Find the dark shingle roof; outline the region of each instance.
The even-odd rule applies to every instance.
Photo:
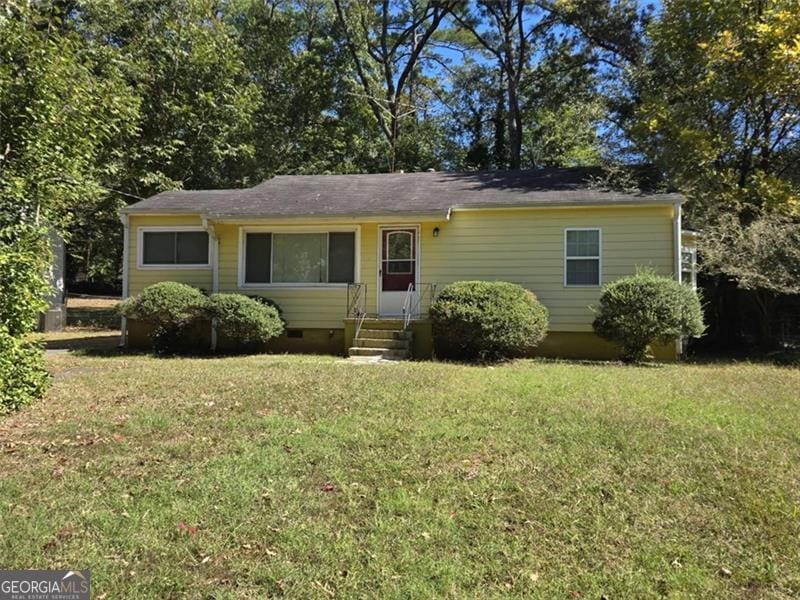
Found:
[[[592,183],[599,173],[597,169],[574,168],[484,172],[435,172],[356,175],[278,176],[249,189],[163,192],[124,209],[128,213],[186,213],[201,214],[211,218],[236,217],[298,217],[373,216],[398,214],[445,213],[454,208],[484,207],[613,205],[620,204],[663,204],[681,201],[682,197],[677,193],[627,192],[603,189]]]

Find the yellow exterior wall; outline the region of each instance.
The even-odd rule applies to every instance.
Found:
[[[449,222],[422,224],[421,249],[422,262],[421,283],[434,282],[440,285],[460,280],[503,280],[517,283],[534,292],[550,312],[550,327],[552,331],[591,331],[592,313],[589,307],[599,299],[600,287],[564,287],[564,228],[602,228],[602,284],[635,273],[637,266],[651,266],[664,275],[674,275],[674,249],[673,208],[669,206],[653,207],[454,211]],[[433,237],[433,227],[440,227],[439,237]]]
[[[219,279],[220,291],[242,293],[248,295],[261,295],[276,301],[281,308],[288,328],[342,329],[347,307],[347,290],[343,287],[310,287],[288,288],[238,288],[239,263],[240,228],[249,224],[241,224],[215,224],[215,231],[219,240]],[[364,248],[376,248],[375,243],[376,227],[372,225],[360,225],[360,234],[362,254],[360,260],[360,274],[374,273],[376,268],[376,259],[366,254]],[[335,224],[308,221],[299,225],[310,227],[343,226],[353,226],[353,221],[342,221]],[[265,223],[259,221],[258,226],[268,228],[272,225],[276,228],[287,226],[286,222]]]
[[[386,222],[392,225],[420,225],[421,283],[435,283],[440,287],[454,281],[474,279],[512,281],[534,291],[550,312],[551,332],[590,332],[593,316],[589,307],[599,299],[600,287],[576,288],[564,286],[564,228],[598,227],[602,229],[602,284],[634,273],[637,266],[651,266],[661,273],[672,276],[674,268],[673,206],[649,207],[565,208],[494,210],[454,210],[450,219],[439,222]],[[289,328],[318,329],[343,329],[348,293],[343,287],[247,289],[238,288],[240,228],[250,223],[213,224],[219,243],[219,291],[265,295],[280,304]],[[129,292],[132,296],[151,283],[166,280],[180,281],[211,291],[212,269],[194,270],[169,269],[137,270],[137,226],[201,225],[201,217],[159,217],[130,216]],[[360,247],[358,280],[366,285],[368,313],[377,313],[379,223],[344,220],[335,221],[293,221],[294,225],[322,228],[358,224]],[[286,227],[287,221],[260,222],[259,227]],[[439,237],[432,236],[434,227],[439,227]],[[423,313],[427,310],[427,296],[423,302]]]
[[[202,226],[202,219],[198,216],[140,216],[130,215],[129,220],[129,250],[128,259],[129,287],[128,291],[129,295],[136,295],[149,285],[162,281],[176,281],[200,288],[210,292],[212,287],[212,268],[198,269],[139,269],[137,265],[138,237],[138,228],[153,226]]]

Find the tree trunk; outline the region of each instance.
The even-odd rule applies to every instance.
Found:
[[[504,72],[502,68],[500,70],[499,92],[497,98],[497,102],[494,119],[494,162],[496,168],[502,169],[507,167],[507,142],[506,117],[505,94],[503,87]]]
[[[774,313],[775,298],[771,293],[763,290],[752,290],[749,295],[752,299],[758,318],[756,323],[757,341],[759,347],[763,349],[771,349],[778,345],[772,330],[772,317]]]
[[[508,125],[509,135],[510,153],[509,160],[511,169],[519,169],[521,165],[521,149],[522,145],[521,140],[522,122],[516,84],[512,78],[508,76],[508,89],[509,111]]]

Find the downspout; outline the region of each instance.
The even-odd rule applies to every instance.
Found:
[[[219,264],[218,260],[219,250],[219,241],[213,224],[209,223],[207,217],[203,217],[202,223],[209,235],[212,271],[212,293],[218,293],[219,289]],[[215,352],[217,345],[217,325],[216,320],[212,319],[211,328],[211,350]]]
[[[126,213],[121,213],[120,218],[123,225],[123,246],[122,269],[122,300],[126,299],[129,294],[129,260],[130,230],[129,217]],[[124,347],[127,343],[127,317],[121,316],[121,327],[120,346]]]

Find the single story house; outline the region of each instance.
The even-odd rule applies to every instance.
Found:
[[[122,210],[124,229],[123,295],[134,295],[152,283],[168,280],[183,282],[210,292],[232,292],[269,297],[281,307],[288,329],[273,345],[274,350],[366,354],[430,356],[432,348],[428,308],[438,289],[461,280],[506,280],[533,291],[550,312],[550,331],[536,353],[549,356],[599,358],[616,356],[615,348],[593,335],[591,306],[597,302],[603,285],[646,265],[680,280],[688,271],[681,258],[694,255],[681,228],[681,195],[675,193],[625,192],[596,187],[593,170],[578,168],[496,172],[432,172],[354,175],[278,176],[249,189],[162,192]],[[144,331],[140,324],[123,322],[123,342],[141,343]],[[675,358],[678,346],[657,348],[659,359]]]

